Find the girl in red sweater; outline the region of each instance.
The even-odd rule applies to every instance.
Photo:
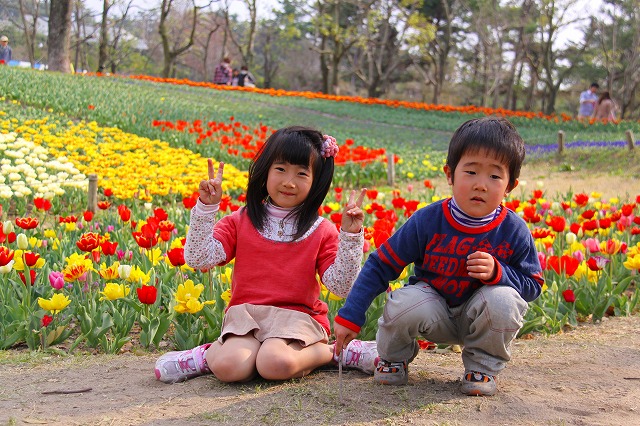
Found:
[[[284,380],[301,377],[324,365],[337,362],[333,344],[328,344],[330,329],[327,306],[320,298],[320,286],[316,275],[333,294],[346,297],[360,269],[362,258],[364,212],[360,209],[367,189],[362,189],[359,195],[353,190],[343,211],[340,231],[329,221],[317,214],[330,188],[334,170],[334,158],[338,151],[335,139],[310,128],[296,126],[280,129],[270,136],[250,166],[245,207],[216,221],[216,216],[222,195],[223,163],[215,170],[212,160],[208,160],[208,178],[199,184],[199,199],[192,212],[185,250],[186,263],[198,270],[226,264],[235,259],[231,288],[232,296],[226,311],[220,337],[217,341],[185,351],[167,353],[158,359],[155,369],[156,377],[163,382],[172,383],[209,373],[224,382],[244,382],[260,376],[268,380]],[[342,357],[342,366],[373,374],[377,360],[376,343],[352,340]]]

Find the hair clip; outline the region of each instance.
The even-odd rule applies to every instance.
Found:
[[[323,142],[321,150],[321,154],[323,158],[334,157],[338,154],[339,148],[334,137],[327,135],[323,135]]]

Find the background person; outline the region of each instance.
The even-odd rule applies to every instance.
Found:
[[[592,117],[598,97],[597,92],[599,88],[598,84],[594,82],[591,85],[589,89],[581,93],[580,98],[580,102],[578,115],[578,119]]]
[[[255,79],[253,75],[248,71],[248,67],[245,65],[243,65],[240,70],[240,72],[238,76],[238,86],[251,87],[255,87]]]
[[[0,63],[9,64],[9,63],[12,59],[12,50],[10,46],[8,44],[9,41],[7,36],[3,35],[0,38]]]
[[[213,83],[223,85],[230,85],[232,81],[232,75],[231,60],[229,57],[225,57],[221,63],[216,67],[214,74]]]
[[[616,119],[616,110],[617,108],[615,102],[611,99],[609,91],[604,91],[601,95],[597,102],[593,115],[593,117],[604,122],[613,121]]]

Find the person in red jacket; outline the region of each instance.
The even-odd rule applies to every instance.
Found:
[[[362,264],[364,238],[363,229],[364,212],[360,209],[367,190],[353,191],[343,211],[340,231],[328,220],[317,214],[331,185],[334,169],[334,158],[338,151],[335,139],[310,128],[296,126],[279,129],[269,137],[250,166],[245,207],[216,221],[216,217],[222,195],[223,169],[224,163],[220,163],[216,172],[212,161],[208,160],[208,178],[199,184],[199,199],[192,212],[185,248],[185,259],[188,265],[196,269],[208,269],[235,260],[230,297],[219,340],[185,351],[167,353],[158,359],[155,369],[156,377],[167,384],[210,373],[222,382],[244,382],[259,375],[268,380],[285,380],[304,376],[321,366],[338,362],[333,345],[328,343],[331,332],[327,304],[320,299],[321,286],[316,277],[334,294],[345,297],[349,292]],[[353,340],[346,346],[341,365],[373,374],[377,358],[376,343]]]
[[[231,60],[229,57],[225,57],[221,63],[216,67],[214,74],[213,83],[216,84],[226,85],[230,85],[232,80],[232,75]]]

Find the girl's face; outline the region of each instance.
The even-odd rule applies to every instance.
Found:
[[[494,211],[500,204],[506,195],[518,185],[517,179],[513,188],[508,188],[509,174],[507,165],[503,164],[485,151],[480,151],[476,153],[465,153],[461,158],[453,174],[448,165],[443,166],[448,182],[452,187],[453,195],[458,206],[467,214],[473,217],[483,217]]]
[[[276,161],[270,167],[267,180],[267,191],[272,203],[276,206],[283,208],[293,208],[303,203],[306,199],[310,191],[313,181],[313,173],[310,165],[308,166],[293,165],[287,162],[282,162]]]

